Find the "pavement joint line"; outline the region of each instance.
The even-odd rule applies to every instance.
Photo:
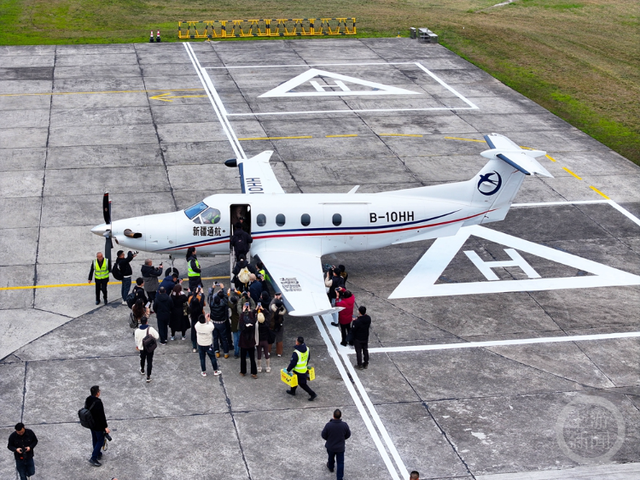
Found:
[[[341,138],[352,137],[356,137],[359,135],[357,134],[341,134],[339,135],[327,135],[324,137],[329,138]]]
[[[640,331],[636,332],[623,332],[604,334],[581,335],[550,337],[543,337],[523,339],[502,340],[498,340],[479,342],[469,342],[442,344],[393,347],[375,347],[369,349],[369,353],[395,353],[460,349],[526,345],[552,343],[576,342],[581,341],[607,340],[625,338],[636,338],[640,337]],[[345,354],[355,354],[355,351],[347,350]]]
[[[363,402],[358,395],[354,386],[352,380],[356,375],[354,371],[350,378],[343,364],[345,360],[337,351],[327,331],[326,323],[332,321],[332,315],[323,315],[322,318],[318,316],[313,317],[317,327],[327,347],[328,352],[335,364],[351,397],[381,456],[393,480],[400,480],[407,477],[406,469],[399,476],[380,437],[373,424],[371,419],[367,413]],[[378,430],[386,432],[378,416]],[[369,397],[365,392],[359,392]],[[392,444],[391,439],[387,437],[389,442]]]
[[[227,117],[260,116],[266,116],[270,115],[279,116],[307,115],[312,114],[322,114],[345,113],[351,114],[356,113],[381,112],[409,112],[432,111],[448,111],[469,110],[473,110],[473,107],[431,107],[427,108],[391,108],[369,109],[347,109],[333,110],[299,111],[277,112],[262,112],[240,113],[228,113]]]
[[[239,141],[263,140],[273,140],[294,139],[311,139],[314,137],[309,135],[307,136],[292,136],[270,137],[254,137],[238,138]]]
[[[380,133],[379,136],[384,136],[403,137],[422,137],[425,135],[419,134],[408,134],[390,133]]]
[[[92,282],[90,283],[79,283],[61,284],[39,285],[24,286],[4,287],[0,287],[0,291],[11,290],[38,289],[47,288],[57,288],[80,287],[85,287],[92,286],[95,284]],[[216,276],[212,277],[201,277],[202,280],[208,280],[229,279],[229,276]],[[108,282],[108,285],[121,285],[122,282]],[[188,277],[181,280],[184,281],[188,280]]]

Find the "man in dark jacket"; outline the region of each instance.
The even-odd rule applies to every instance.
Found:
[[[170,293],[175,285],[179,282],[179,274],[175,272],[171,272],[171,268],[168,268],[165,277],[160,284],[158,290],[159,292],[159,288],[164,287],[167,293],[171,294]]]
[[[21,480],[25,480],[35,474],[34,455],[33,450],[38,442],[36,435],[32,430],[26,429],[23,423],[19,423],[15,425],[15,431],[9,437],[7,448],[14,453],[16,464],[16,468]]]
[[[119,270],[122,277],[121,284],[121,288],[122,304],[125,305],[127,304],[126,300],[131,286],[132,269],[130,263],[138,254],[130,251],[128,252],[126,258],[123,250],[118,250],[117,255],[116,264]]]
[[[343,480],[344,470],[344,463],[345,443],[346,439],[350,438],[351,434],[348,424],[341,420],[341,411],[336,409],[331,420],[326,424],[321,434],[322,438],[326,441],[325,445],[328,455],[327,469],[332,473],[337,462],[337,480]]]
[[[85,408],[90,409],[94,422],[94,428],[91,430],[93,446],[93,451],[89,462],[94,466],[99,467],[102,465],[99,461],[102,455],[101,451],[105,438],[105,434],[110,433],[107,422],[102,402],[100,398],[101,392],[99,386],[95,385],[90,388],[91,395],[85,400]]]
[[[144,287],[150,302],[154,303],[156,293],[159,289],[158,278],[162,276],[163,268],[163,262],[158,267],[154,267],[151,259],[146,259],[144,265],[141,266],[141,272],[144,282]],[[167,293],[171,291],[165,286]]]
[[[230,240],[230,244],[234,250],[236,261],[240,260],[240,256],[246,256],[249,251],[252,240],[251,235],[245,231],[242,227],[242,223],[238,222],[234,226],[234,232]]]
[[[164,287],[160,287],[158,294],[155,299],[153,306],[153,308],[156,314],[158,326],[158,332],[160,336],[160,344],[167,344],[168,326],[171,316],[173,306],[173,302],[171,298],[167,293]]]
[[[356,368],[360,369],[367,368],[369,361],[368,342],[371,320],[370,316],[366,315],[366,306],[360,306],[358,310],[359,314],[357,318],[353,322],[351,326],[351,333],[353,337],[353,343],[356,353],[357,363]],[[364,363],[363,360],[363,353],[364,355]]]
[[[227,326],[228,322],[228,307],[226,297],[224,290],[224,285],[220,284],[220,290],[213,296],[210,304],[211,320],[214,326],[213,339],[213,346],[216,353],[216,357],[220,357],[220,345],[224,353],[224,358],[229,358],[229,347]]]

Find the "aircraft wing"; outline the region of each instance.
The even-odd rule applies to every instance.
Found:
[[[290,315],[295,316],[313,316],[336,312],[343,309],[332,307],[327,296],[320,256],[314,254],[279,250],[263,250],[255,251],[251,252],[257,254],[265,266],[273,282],[277,285],[276,289],[282,293]]]
[[[258,155],[248,159],[241,159],[236,161],[240,172],[242,193],[254,194],[277,193],[285,193],[278,181],[269,163],[270,158],[274,151],[264,151]]]

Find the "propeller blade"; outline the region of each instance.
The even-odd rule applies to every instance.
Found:
[[[113,245],[111,237],[111,232],[108,232],[105,236],[105,257],[109,262],[111,259],[111,252],[113,248]]]
[[[109,199],[109,193],[105,192],[103,199],[103,212],[104,222],[107,224],[111,224],[111,203]]]

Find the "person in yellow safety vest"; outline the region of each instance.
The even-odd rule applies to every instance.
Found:
[[[194,293],[198,286],[202,286],[201,275],[201,270],[200,265],[197,259],[195,247],[189,247],[186,254],[187,264],[188,270],[189,288],[190,292]]]
[[[298,337],[296,341],[296,345],[289,365],[286,369],[290,375],[292,371],[297,375],[298,385],[310,395],[308,401],[314,401],[317,395],[307,384],[307,374],[309,357],[310,353],[309,348],[305,345],[303,337]],[[285,392],[290,395],[296,395],[296,387],[293,387]]]
[[[100,304],[100,292],[102,292],[105,306],[108,302],[107,297],[107,287],[109,279],[109,275],[111,270],[111,261],[104,258],[102,252],[98,252],[96,255],[96,259],[92,262],[90,272],[89,271],[88,283],[92,283],[92,277],[95,277],[96,306]]]

